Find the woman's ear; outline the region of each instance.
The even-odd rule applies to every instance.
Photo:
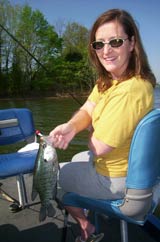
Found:
[[[132,36],[130,42],[130,51],[134,51],[133,50],[135,46],[135,38],[136,37]]]

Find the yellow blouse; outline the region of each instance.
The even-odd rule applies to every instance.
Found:
[[[114,80],[111,87],[103,93],[99,93],[96,84],[93,90],[88,99],[96,104],[95,108],[92,115],[92,123],[94,131],[93,136],[99,140],[110,146],[115,147],[110,153],[95,158],[95,163],[96,171],[102,175],[112,177],[121,177],[126,176],[128,164],[128,157],[130,145],[134,130],[141,118],[153,108],[153,87],[149,82],[137,77],[134,77],[118,84],[118,81]]]

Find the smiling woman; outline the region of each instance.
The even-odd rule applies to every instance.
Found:
[[[153,87],[155,87],[156,81],[155,77],[150,68],[141,40],[137,27],[132,17],[128,12],[118,9],[111,9],[100,16],[95,22],[91,30],[89,42],[89,52],[91,60],[98,74],[98,80],[87,100],[69,121],[58,126],[50,132],[50,137],[54,145],[60,149],[66,149],[73,138],[81,131],[87,129],[89,130],[88,145],[90,152],[87,161],[83,160],[83,156],[76,163],[74,162],[64,165],[60,171],[59,182],[64,192],[73,192],[85,197],[100,199],[120,199],[124,197],[125,191],[125,183],[128,166],[128,157],[131,140],[135,129],[138,123],[153,107]],[[75,207],[65,202],[66,208],[79,224],[81,228],[81,236],[76,239],[76,242],[101,241],[103,234],[93,236],[95,229],[94,225],[89,222],[84,213],[83,209]]]
[[[102,41],[101,43],[105,43],[105,45],[101,48],[96,49],[96,53],[99,60],[106,70],[108,72],[111,74],[113,79],[117,79],[121,78],[124,72],[125,72],[129,62],[131,53],[133,51],[134,45],[134,36],[127,36],[122,25],[117,23],[117,20],[114,21],[105,23],[96,30],[95,37],[96,41],[92,42],[92,46],[95,50],[95,43]]]

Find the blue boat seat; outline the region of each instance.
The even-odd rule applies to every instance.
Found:
[[[0,110],[0,146],[15,144],[22,142],[22,144],[29,144],[36,143],[35,128],[32,113],[29,109],[25,108],[11,108],[9,109],[4,109]],[[32,173],[33,171],[37,153],[38,149],[38,145],[34,145],[34,149],[21,150],[13,152],[0,154],[0,179],[5,179],[11,177],[16,176],[17,180],[18,193],[19,197],[19,203],[20,207],[24,208],[28,202],[26,192],[24,178],[24,174]]]
[[[123,199],[113,200],[109,200],[93,199],[88,197],[84,197],[79,195],[75,193],[66,193],[63,198],[63,205],[70,206],[79,207],[93,211],[95,214],[96,228],[98,233],[98,222],[97,215],[102,214],[116,218],[120,220],[121,236],[121,242],[128,242],[128,235],[127,222],[132,223],[140,225],[144,225],[145,223],[154,212],[159,202],[160,194],[159,188],[160,180],[160,109],[154,109],[149,113],[141,120],[137,126],[133,136],[130,148],[129,156],[128,161],[128,170],[126,182],[126,191],[125,195]],[[79,157],[83,155],[83,152],[78,154]],[[157,190],[159,195],[157,197]],[[72,160],[75,160],[74,156]],[[81,161],[83,158],[81,157]]]

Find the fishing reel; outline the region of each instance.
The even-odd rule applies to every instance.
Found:
[[[4,191],[1,186],[4,184],[0,183],[0,193],[5,200],[9,202],[13,202],[11,203],[13,204],[9,205],[9,209],[12,213],[16,213],[22,210],[22,206],[20,205],[19,201],[14,198]]]

